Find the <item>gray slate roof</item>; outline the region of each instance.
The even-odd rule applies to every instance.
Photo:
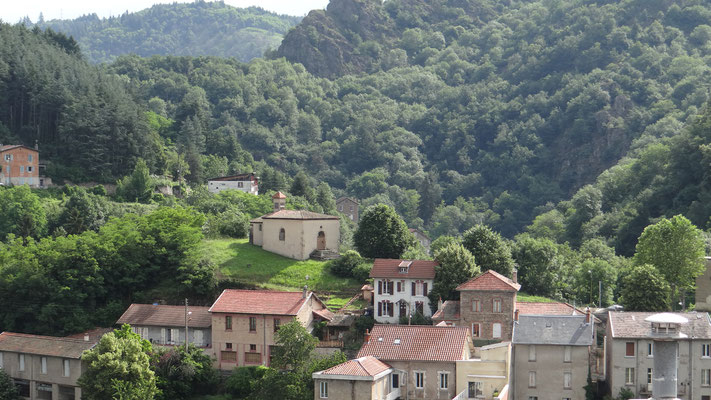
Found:
[[[518,322],[514,322],[513,337],[513,344],[522,344],[559,345],[588,346],[593,344],[593,324],[585,322],[586,317],[578,315],[521,315]]]
[[[659,312],[619,312],[609,311],[609,322],[613,338],[644,338],[652,336],[651,327],[651,323],[644,320],[650,316]],[[707,339],[711,338],[711,324],[708,313],[704,312],[682,312],[673,314],[685,317],[690,321],[686,324],[682,324],[680,329],[681,333],[690,338],[702,338]]]

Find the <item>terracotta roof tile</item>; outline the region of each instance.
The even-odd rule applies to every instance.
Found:
[[[22,147],[33,151],[37,152],[39,151],[31,147],[23,145],[2,145],[4,146],[0,146],[0,152],[2,152]]]
[[[364,376],[374,376],[391,368],[390,366],[374,357],[367,356],[365,357],[357,358],[335,366],[323,371],[322,374],[326,375],[341,375]]]
[[[141,304],[131,304],[116,323],[120,325],[125,323],[136,326],[164,326],[185,327],[185,306]],[[208,311],[210,307],[203,307],[189,306],[188,310],[191,314],[189,315],[188,326],[196,328],[207,328],[211,327],[211,316]]]
[[[244,174],[239,174],[227,176],[217,177],[208,179],[208,181],[247,181],[258,178],[252,173],[246,173]]]
[[[459,320],[460,318],[460,301],[452,300],[448,300],[443,303],[441,308],[436,311],[432,318],[434,320],[440,321],[444,320],[448,321]]]
[[[488,271],[459,285],[455,290],[472,290],[495,291],[518,291],[522,285],[515,283],[510,279],[492,270],[488,270]]]
[[[448,327],[393,325],[375,325],[370,335],[370,340],[362,345],[357,357],[372,356],[385,361],[453,361],[462,360],[465,356],[465,350],[468,346],[469,330],[465,327]]]
[[[101,337],[107,333],[111,332],[115,329],[111,328],[96,328],[94,329],[75,334],[66,336],[66,338],[73,339],[78,339],[83,340],[87,335],[90,341],[97,342],[99,341]]]
[[[659,312],[619,312],[609,311],[609,322],[613,338],[641,338],[651,336],[651,323],[644,320],[648,317]],[[675,314],[687,318],[690,323],[681,325],[680,332],[691,338],[698,338],[711,339],[711,324],[708,313],[704,312],[680,312]]]
[[[304,300],[302,292],[289,292],[265,290],[247,290],[225,289],[209,310],[209,312],[218,312],[238,314],[259,314],[282,315],[290,315],[295,316],[300,308],[311,295],[315,297],[311,291]],[[319,302],[318,298],[314,298]]]
[[[577,309],[568,303],[558,302],[517,302],[516,307],[521,315],[585,315],[584,311]]]
[[[283,209],[262,216],[261,219],[278,219],[301,220],[329,220],[333,219],[337,220],[338,217],[330,215],[318,213],[313,212],[304,210],[287,210]]]
[[[422,260],[381,259],[375,259],[370,273],[370,277],[375,278],[399,278],[422,279],[434,279],[435,275],[435,266],[439,265],[436,261]],[[411,262],[407,273],[399,273],[399,265],[404,262]]]
[[[326,308],[323,309],[319,310],[314,310],[313,313],[317,316],[325,320],[330,321],[334,318],[334,313]]]
[[[0,351],[41,355],[66,358],[79,359],[84,351],[93,348],[97,341],[86,341],[78,339],[43,336],[8,332],[4,332],[0,334]]]
[[[280,191],[278,191],[271,197],[274,199],[286,199],[286,198],[285,194]]]

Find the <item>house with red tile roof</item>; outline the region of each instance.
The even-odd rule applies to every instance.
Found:
[[[340,222],[338,217],[304,210],[285,210],[286,196],[278,191],[273,197],[274,211],[250,221],[250,243],[261,247],[265,250],[290,258],[301,260],[306,260],[314,254],[324,258],[337,258],[340,242]]]
[[[208,311],[210,307],[183,306],[144,304],[131,304],[116,323],[117,325],[130,324],[134,332],[139,334],[142,338],[148,340],[155,345],[185,345],[185,326],[188,325],[188,338],[190,343],[198,347],[211,348],[211,334],[212,316]]]
[[[48,398],[57,399],[81,399],[81,389],[76,382],[86,368],[80,359],[83,352],[96,346],[97,340],[88,340],[2,332],[0,336],[0,366],[13,380],[23,398],[40,399]]]
[[[390,365],[371,356],[365,356],[345,362],[325,370],[316,372],[311,375],[314,380],[314,399],[349,400],[394,399],[400,397],[400,389],[398,381],[393,389],[392,380],[393,369]]]
[[[428,292],[432,287],[434,281],[436,261],[422,260],[375,259],[369,276],[373,278],[374,296],[374,308],[375,320],[380,323],[398,323],[401,317],[408,317],[418,313],[428,317],[432,316],[432,308],[429,301]]]
[[[452,399],[456,394],[456,369],[457,361],[470,359],[472,353],[470,333],[467,327],[444,327],[409,325],[375,325],[370,333],[366,335],[365,341],[356,357],[374,357],[392,367],[391,389],[400,389],[400,398]]]
[[[208,191],[212,193],[218,193],[225,190],[237,190],[254,195],[258,195],[258,177],[253,173],[245,173],[236,175],[217,177],[208,179]]]
[[[39,153],[37,149],[22,145],[4,145],[0,144],[0,184],[5,185],[28,185],[34,188],[40,187],[39,166]]]
[[[304,288],[303,292],[291,292],[264,290],[247,290],[225,289],[208,311],[211,315],[212,331],[212,344],[217,366],[222,369],[230,370],[236,366],[261,365],[269,366],[275,339],[275,334],[280,326],[296,319],[310,332],[317,321],[330,321],[334,315],[317,296]]]
[[[472,332],[472,338],[481,341],[511,341],[515,306],[517,293],[521,286],[516,280],[506,277],[492,270],[489,270],[461,284],[455,289],[460,292],[460,325],[470,327]]]

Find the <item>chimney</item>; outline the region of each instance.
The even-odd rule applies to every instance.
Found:
[[[441,310],[443,306],[443,303],[440,295],[438,302],[438,310]]]
[[[302,298],[306,299],[305,298],[307,297],[308,287],[307,285],[304,285],[303,289]]]
[[[368,329],[366,329],[366,331],[364,335],[364,343],[369,344],[371,335]]]
[[[519,309],[516,309],[514,313],[514,321],[517,322],[519,321]]]
[[[35,142],[34,149],[37,150],[38,150],[38,140],[35,140]]]
[[[588,324],[591,322],[591,311],[589,307],[586,310],[586,317],[585,321],[587,325]]]
[[[518,283],[517,280],[517,269],[515,266],[512,272],[512,280],[514,283]]]

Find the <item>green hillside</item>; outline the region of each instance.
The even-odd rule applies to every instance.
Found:
[[[208,55],[224,57],[233,57],[245,61],[262,56],[267,49],[277,48],[288,29],[298,23],[301,18],[275,14],[256,7],[236,8],[220,2],[195,1],[191,3],[160,4],[136,13],[125,13],[120,16],[100,19],[95,13],[71,20],[60,20],[40,21],[35,25],[43,29],[48,28],[73,36],[80,46],[85,56],[92,62],[109,62],[124,54],[136,54],[140,56],[163,55],[189,55],[193,56]]]

